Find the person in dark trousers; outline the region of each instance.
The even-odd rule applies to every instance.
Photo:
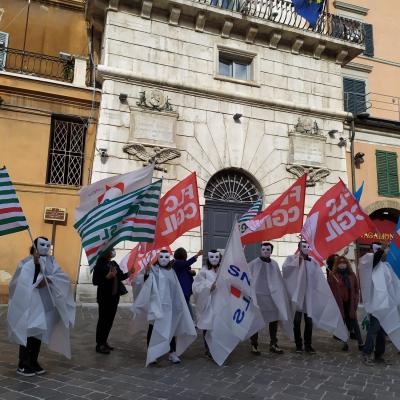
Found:
[[[192,309],[190,303],[190,298],[192,294],[192,286],[195,274],[191,267],[197,260],[197,258],[203,254],[203,251],[201,250],[194,256],[187,260],[187,251],[182,247],[175,250],[174,255],[174,259],[172,265],[175,272],[178,278],[180,284],[191,315],[193,316]]]
[[[349,260],[343,256],[338,256],[331,272],[328,277],[328,282],[349,332],[353,332],[358,343],[359,349],[362,351],[363,343],[361,334],[357,319],[357,311],[359,300],[359,286],[357,278],[351,267]],[[348,351],[349,348],[347,343],[343,343],[342,351]]]
[[[93,271],[93,285],[97,286],[98,320],[96,331],[96,352],[103,354],[109,354],[114,348],[109,345],[107,341],[116,313],[121,295],[128,293],[122,281],[127,279],[133,271],[129,270],[126,274],[121,270],[116,262],[111,259],[115,257],[115,249],[110,249],[103,255],[97,261]]]

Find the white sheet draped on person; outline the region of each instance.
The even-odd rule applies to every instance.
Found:
[[[226,247],[216,282],[216,288],[211,301],[211,305],[213,312],[213,319],[211,328],[208,330],[205,337],[211,354],[214,360],[218,365],[222,365],[226,359],[238,344],[260,330],[265,326],[262,316],[256,302],[255,288],[244,253],[240,238],[238,226],[235,222],[231,234]]]
[[[147,353],[146,366],[147,366],[161,356],[169,352],[171,339],[176,336],[176,354],[180,356],[196,338],[197,333],[178,279],[173,269],[161,268],[157,265],[151,267],[149,276],[138,293],[133,304],[133,325],[134,333],[147,329],[149,322],[154,325]],[[143,271],[135,278],[136,288],[138,282],[143,279]]]
[[[75,304],[69,277],[61,269],[53,257],[49,256],[41,256],[41,260],[44,267],[45,276],[50,280],[49,287],[36,288],[43,278],[42,270],[39,274],[35,284],[33,284],[35,269],[33,257],[29,256],[21,261],[9,285],[9,301],[7,318],[9,339],[13,342],[26,346],[28,337],[34,337],[47,344],[50,349],[71,358],[70,331],[74,324],[75,318]],[[54,304],[49,293],[50,288]]]
[[[288,338],[293,339],[293,323],[294,315],[292,311],[285,285],[277,262],[274,260],[267,264],[258,257],[249,263],[249,268],[255,283],[255,287],[257,299],[257,303],[266,325],[270,322],[279,321],[282,327],[284,332]]]
[[[360,284],[363,302],[366,312],[372,315],[379,320],[381,326],[399,351],[400,349],[400,282],[391,267],[387,262],[380,262],[373,269],[373,260],[374,254],[369,253],[360,258],[359,270]]]
[[[192,286],[194,301],[195,302],[196,326],[200,329],[207,330],[212,328],[213,316],[214,315],[212,298],[215,292],[215,290],[211,293],[211,288],[217,277],[216,269],[208,269],[207,267],[203,267],[196,275]]]
[[[344,341],[348,340],[348,332],[342,317],[338,306],[319,264],[313,259],[307,261],[296,255],[288,257],[283,264],[282,271],[283,278],[292,306],[293,312],[298,311],[306,313],[313,321],[313,323],[316,327],[329,332]]]

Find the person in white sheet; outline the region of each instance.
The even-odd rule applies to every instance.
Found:
[[[385,352],[385,336],[388,335],[391,341],[398,350],[400,350],[400,282],[390,265],[386,261],[386,250],[383,250],[380,243],[373,243],[371,247],[373,252],[366,254],[360,258],[359,269],[360,284],[362,297],[365,309],[369,317],[369,325],[367,330],[367,334],[363,348],[363,354],[362,361],[369,366],[385,362],[383,356]],[[372,353],[374,353],[374,357],[372,359]]]
[[[278,345],[277,333],[278,327],[278,322],[281,322],[286,335],[293,340],[293,317],[288,297],[278,263],[271,258],[273,247],[272,243],[264,242],[261,246],[261,256],[249,262],[249,266],[256,288],[257,303],[261,311],[265,324],[269,324],[270,344],[270,352],[278,354],[283,354],[283,350]],[[251,352],[257,355],[261,354],[258,348],[258,332],[250,337],[251,345]]]
[[[310,250],[308,243],[304,241],[300,241],[298,245],[298,254],[287,257],[282,268],[282,274],[292,307],[292,311],[295,312],[294,321],[294,335],[297,353],[303,353],[303,340],[301,334],[301,322],[303,315],[305,320],[304,339],[304,351],[310,354],[315,354],[315,350],[312,346],[312,337],[313,323],[317,327],[333,334],[344,342],[348,340],[348,332],[345,326],[338,306],[333,295],[321,268],[315,260],[309,256]]]
[[[148,323],[147,338],[147,353],[146,366],[157,362],[159,357],[169,352],[168,360],[175,364],[181,361],[179,357],[195,339],[197,335],[181,286],[171,264],[169,251],[161,250],[158,255],[157,263],[138,274],[136,280],[142,280],[143,284],[133,304],[133,315],[134,331],[144,330]]]
[[[12,279],[9,286],[9,302],[7,318],[9,340],[20,345],[17,373],[24,376],[42,375],[46,372],[39,364],[38,358],[42,341],[52,350],[64,354],[67,358],[71,358],[71,350],[69,334],[75,319],[75,304],[69,277],[61,269],[54,258],[48,255],[51,244],[47,238],[39,237],[34,240],[34,245],[30,250],[30,255],[20,262]]]
[[[196,326],[203,331],[203,338],[205,349],[205,354],[210,358],[212,358],[207,344],[205,338],[208,329],[211,329],[214,315],[212,307],[212,296],[216,287],[217,272],[221,262],[221,253],[217,250],[213,250],[208,251],[206,265],[199,271],[194,280],[192,288],[193,291],[194,301],[196,305]]]

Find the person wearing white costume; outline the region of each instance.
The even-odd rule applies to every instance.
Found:
[[[146,366],[156,362],[159,357],[169,352],[168,360],[175,364],[181,362],[179,357],[196,338],[197,334],[182,289],[175,272],[172,268],[168,251],[162,249],[158,255],[157,263],[137,276],[136,280],[142,279],[144,283],[133,304],[133,314],[134,332],[141,330],[148,324],[147,341],[147,353]]]
[[[273,247],[272,243],[264,242],[261,246],[261,256],[249,262],[249,267],[254,281],[258,305],[264,320],[265,324],[269,324],[270,344],[270,352],[278,354],[283,354],[283,350],[278,345],[277,333],[278,327],[278,322],[282,322],[282,327],[289,338],[293,339],[293,317],[285,285],[277,262],[271,258]],[[257,355],[261,354],[258,348],[258,331],[251,338],[251,352]]]
[[[212,359],[205,337],[208,329],[211,329],[214,317],[212,303],[212,297],[216,286],[217,272],[221,262],[221,253],[216,250],[210,250],[207,255],[207,261],[206,266],[203,267],[196,276],[193,283],[193,295],[196,306],[196,326],[203,331],[203,337],[205,349],[205,354]]]
[[[369,324],[366,339],[363,348],[363,362],[367,365],[371,365],[384,362],[383,355],[385,352],[385,335],[387,334],[394,345],[400,351],[400,282],[391,267],[386,261],[386,253],[378,242],[372,245],[373,253],[368,253],[360,258],[359,269],[359,274],[362,297],[365,309],[369,316]],[[370,358],[374,352],[374,359]]]
[[[282,270],[283,277],[295,315],[294,320],[294,334],[297,353],[303,353],[303,342],[300,329],[302,316],[304,315],[305,322],[304,337],[304,350],[310,354],[315,354],[315,350],[312,346],[312,335],[313,323],[319,328],[328,331],[343,341],[347,341],[348,337],[348,333],[343,321],[340,311],[329,286],[322,272],[321,268],[315,260],[309,256],[310,248],[306,241],[300,241],[298,245],[299,254],[287,257],[283,265]]]
[[[31,255],[21,261],[18,266],[9,286],[9,301],[7,319],[9,340],[20,345],[18,366],[17,373],[26,376],[40,375],[46,372],[38,363],[38,358],[42,342],[47,344],[50,349],[71,358],[71,350],[69,332],[75,321],[75,306],[69,276],[63,272],[53,257],[48,255],[50,248],[50,241],[44,237],[37,237],[30,251]]]

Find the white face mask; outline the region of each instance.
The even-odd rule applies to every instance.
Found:
[[[272,249],[271,246],[267,245],[268,246],[262,246],[261,249],[261,256],[267,258],[269,258],[270,257],[272,253]]]
[[[170,260],[170,254],[168,253],[160,252],[158,255],[158,263],[161,267],[165,267],[169,264]]]
[[[309,247],[308,243],[301,243],[300,248],[301,253],[304,255],[308,256],[310,252],[310,245]]]
[[[221,256],[219,252],[214,253],[212,252],[208,252],[208,259],[211,265],[214,266],[218,266],[220,262],[221,258]]]
[[[49,253],[51,245],[51,242],[43,239],[42,238],[38,238],[36,246],[37,248],[37,250],[40,256],[47,256]]]
[[[345,264],[339,264],[338,267],[338,269],[342,270],[347,269],[347,265]]]
[[[375,253],[379,250],[380,250],[382,246],[378,244],[372,244],[372,249],[374,254]]]

